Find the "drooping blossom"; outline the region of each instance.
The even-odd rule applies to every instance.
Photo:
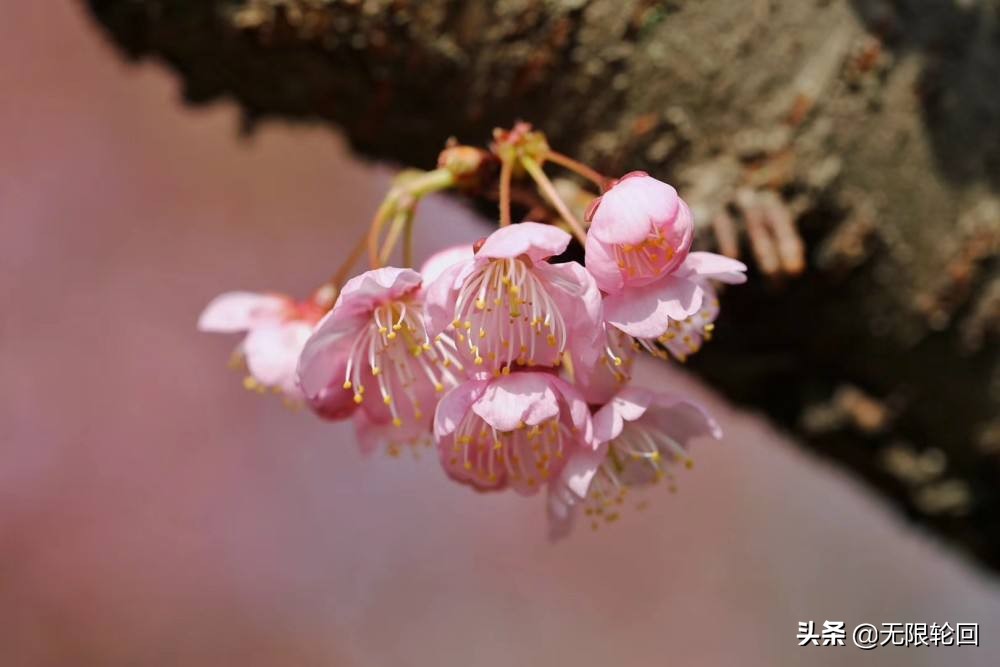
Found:
[[[586,216],[590,223],[587,239],[585,263],[602,291],[612,294],[629,287],[645,286],[657,281],[680,265],[688,254],[693,239],[694,227],[690,210],[673,187],[637,170],[625,175],[591,204]]]
[[[549,488],[548,509],[551,532],[555,538],[568,533],[580,505],[595,528],[602,521],[612,522],[618,519],[630,489],[654,485],[665,480],[674,491],[672,468],[678,465],[690,466],[694,463],[689,452],[691,441],[701,437],[721,438],[721,428],[698,403],[673,394],[659,393],[636,387],[627,387],[594,414],[594,440],[600,445],[596,451],[580,449],[568,460],[559,477]]]
[[[473,257],[448,267],[427,290],[427,311],[431,329],[436,332],[453,327],[457,346],[474,367],[497,375],[510,372],[514,366],[555,366],[561,363],[564,352],[570,351],[578,367],[587,368],[598,359],[594,344],[600,319],[600,294],[592,277],[576,262],[550,264],[547,259],[563,252],[569,244],[571,236],[558,228],[533,222],[523,222],[496,231],[483,241]]]
[[[737,285],[746,281],[746,267],[742,262],[717,254],[705,252],[691,252],[675,270],[658,281],[641,287],[631,287],[617,293],[605,295],[602,314],[608,323],[635,339],[641,345],[655,354],[657,342],[663,345],[680,360],[698,350],[702,342],[711,332],[718,310],[718,300],[711,280]]]
[[[343,406],[337,416],[346,416],[358,405],[372,424],[391,424],[400,429],[416,426],[429,430],[436,401],[446,389],[456,385],[463,376],[462,364],[456,357],[454,345],[447,335],[430,336],[425,325],[420,274],[410,269],[387,267],[369,271],[353,278],[344,285],[333,308],[319,324],[302,351],[299,367],[300,384],[310,404],[321,411],[328,405]]]
[[[570,385],[551,372],[523,370],[493,378],[468,381],[447,393],[440,401],[435,415],[434,432],[442,464],[449,476],[481,490],[494,490],[510,487],[523,494],[533,494],[551,478],[558,475],[564,463],[577,452],[595,448],[589,410],[579,393]]]
[[[236,349],[237,358],[245,364],[249,374],[243,383],[247,388],[261,391],[271,389],[281,393],[291,400],[299,400],[302,396],[296,378],[296,369],[299,356],[314,327],[323,314],[323,309],[312,301],[296,301],[284,295],[269,293],[237,292],[223,293],[211,301],[201,314],[198,321],[198,330],[219,333],[247,333]]]
[[[581,265],[575,262],[552,264],[547,259],[563,252],[570,242],[571,235],[555,227],[530,222],[499,228],[485,240],[472,258],[457,263],[444,270],[427,291],[427,311],[432,332],[453,328],[457,345],[474,370],[479,369],[497,375],[510,372],[513,367],[554,366],[561,364],[564,352],[570,352],[576,365],[582,369],[589,368],[596,361],[599,350],[595,347],[600,320],[600,294],[593,279]]]

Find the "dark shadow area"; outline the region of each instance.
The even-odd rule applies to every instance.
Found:
[[[995,0],[852,0],[852,5],[870,30],[882,38],[900,59],[919,54],[924,62],[919,84],[914,92],[919,99],[922,116],[944,176],[956,182],[970,182],[985,178],[993,188],[1000,186],[1000,3]]]

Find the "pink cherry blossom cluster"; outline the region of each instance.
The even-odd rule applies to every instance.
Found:
[[[631,369],[637,351],[685,359],[709,339],[719,308],[714,282],[742,283],[746,268],[741,262],[713,253],[690,251],[695,229],[689,208],[670,185],[637,171],[619,179],[594,200],[586,214],[585,263],[553,261],[571,244],[572,235],[553,225],[525,222],[502,226],[478,244],[449,248],[432,257],[421,269],[378,267],[347,280],[329,312],[279,296],[232,293],[220,296],[202,313],[200,328],[210,331],[248,331],[239,349],[250,374],[250,387],[275,388],[290,398],[303,400],[319,415],[333,420],[353,419],[363,451],[433,444],[447,477],[481,491],[512,490],[530,496],[545,488],[552,535],[566,534],[580,508],[595,522],[615,519],[629,489],[672,480],[672,467],[690,463],[690,441],[701,436],[720,438],[720,428],[699,404],[682,396],[631,386]]]

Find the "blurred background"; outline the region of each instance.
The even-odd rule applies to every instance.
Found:
[[[388,186],[391,168],[357,161],[329,129],[266,123],[250,138],[240,138],[238,110],[228,103],[195,110],[181,106],[177,80],[158,65],[126,66],[74,3],[6,3],[0,25],[0,243],[0,664],[6,665],[733,665],[996,665],[1000,660],[1000,592],[994,579],[899,519],[853,480],[799,450],[761,418],[735,409],[691,377],[659,365],[643,368],[643,384],[681,388],[707,401],[726,431],[725,440],[699,448],[696,469],[682,474],[678,495],[652,495],[650,508],[594,533],[583,529],[556,546],[546,542],[542,499],[476,495],[445,481],[433,457],[361,460],[349,428],[286,410],[278,400],[245,392],[225,363],[235,341],[194,331],[199,310],[216,294],[230,289],[275,290],[304,295],[334,269]],[[798,648],[797,623],[807,621],[980,623],[980,648]],[[421,255],[447,242],[482,237],[483,225],[454,202],[434,199],[420,209]]]

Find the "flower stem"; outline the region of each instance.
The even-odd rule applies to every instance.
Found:
[[[393,220],[382,246],[379,256],[380,265],[385,265],[391,256],[394,249],[412,217],[405,209],[397,213]]]
[[[513,167],[513,158],[504,158],[501,163],[499,190],[500,227],[504,227],[511,224],[511,182]]]
[[[414,223],[414,216],[408,216],[404,225],[403,236],[403,244],[402,248],[403,264],[404,267],[413,267]]]
[[[382,266],[379,257],[379,239],[387,218],[395,209],[398,193],[394,187],[389,193],[378,209],[370,226],[369,232],[367,236],[367,246],[370,268],[374,269]]]
[[[455,186],[455,173],[447,168],[439,168],[428,172],[421,172],[415,176],[410,172],[405,172],[400,175],[380,206],[371,224],[367,239],[369,262],[371,268],[379,268],[384,265],[399,239],[401,229],[394,232],[390,228],[390,235],[380,253],[379,242],[385,223],[391,219],[395,222],[400,215],[412,218],[418,200],[431,193]]]
[[[542,194],[557,211],[569,226],[571,231],[582,246],[586,244],[586,232],[581,224],[570,211],[541,167],[532,157],[521,155],[520,159],[522,164],[531,177],[536,181]]]
[[[585,164],[558,152],[549,150],[542,159],[553,162],[589,180],[598,186],[600,192],[603,193],[607,185],[608,179],[598,172]]]

